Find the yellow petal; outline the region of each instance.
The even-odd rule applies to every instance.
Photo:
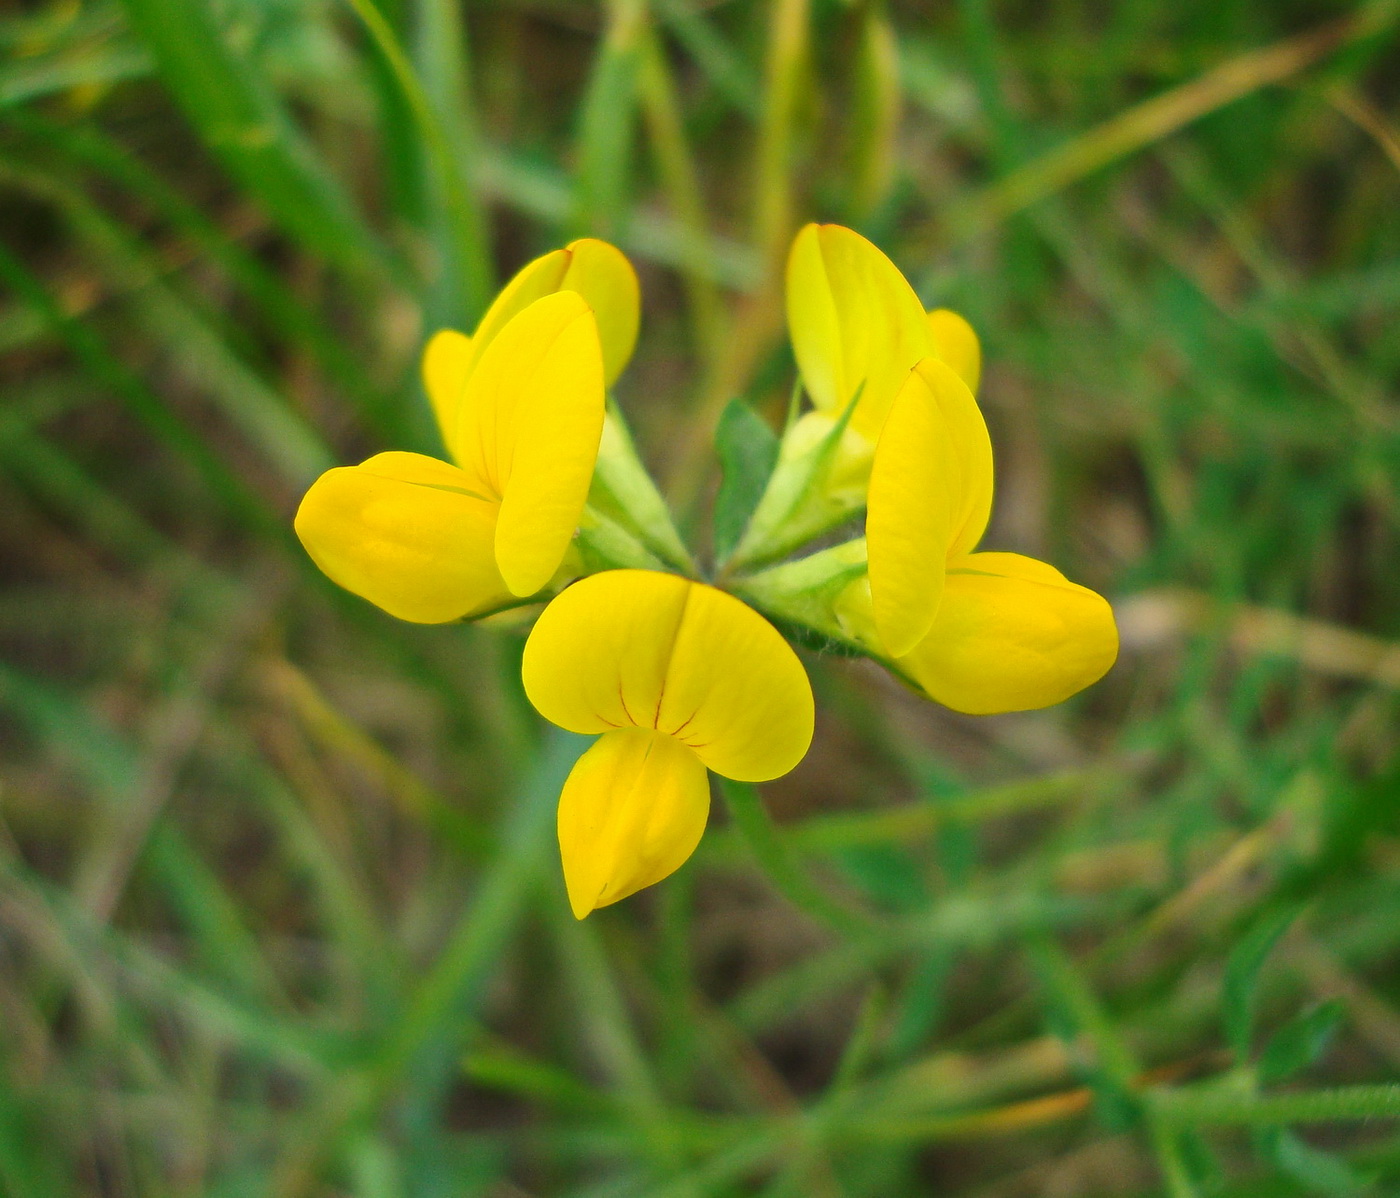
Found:
[[[474,347],[471,367],[509,321],[535,301],[557,291],[569,267],[571,256],[567,249],[553,250],[533,260],[520,269],[500,291],[478,323],[471,339]]]
[[[935,349],[939,357],[955,371],[974,395],[978,392],[981,370],[981,347],[976,333],[969,322],[958,313],[950,309],[943,308],[930,311],[927,317]]]
[[[1112,610],[1101,595],[1069,581],[1048,564],[1010,553],[979,553],[950,560],[943,599],[929,635],[899,663],[933,699],[955,710],[975,714],[1037,709],[1058,703],[1101,678],[1117,658],[1118,638]]]
[[[777,630],[734,596],[674,575],[634,569],[595,574],[569,587],[545,608],[526,645],[522,667],[525,691],[546,719],[576,732],[595,733],[618,727],[638,727],[666,732],[694,750],[709,768],[737,780],[762,781],[784,774],[800,761],[810,743],[813,727],[813,696],[801,663]]]
[[[615,902],[670,875],[690,857],[702,836],[708,815],[710,796],[705,767],[696,753],[670,736],[650,730],[628,728],[606,732],[576,763],[562,791],[558,812],[558,834],[566,884],[573,913],[580,920],[595,909]]]
[[[445,443],[453,433],[457,409],[470,371],[471,357],[471,339],[456,330],[442,329],[432,336],[425,347],[421,367],[423,382]]]
[[[481,320],[471,340],[474,350],[468,365],[468,374],[491,342],[514,317],[537,300],[564,289],[580,294],[595,313],[602,342],[607,383],[610,387],[630,359],[638,330],[640,298],[636,274],[627,258],[611,244],[585,237],[527,263],[504,287]]]
[[[954,457],[949,423],[935,393],[941,376],[921,369],[911,373],[891,409],[874,454],[867,501],[866,532],[874,623],[888,654],[897,657],[909,652],[928,633],[941,601],[948,548],[952,540],[959,499],[959,468]]]
[[[807,225],[795,239],[787,265],[786,292],[789,330],[804,385],[817,408],[838,415],[860,390],[860,401],[852,419],[852,426],[874,441],[899,387],[914,364],[935,351],[925,310],[904,277],[880,250],[854,231],[836,225]]]
[[[946,557],[974,549],[990,516],[993,485],[992,450],[985,422],[968,388],[947,364],[932,356],[921,361],[908,376],[894,403],[876,448],[868,492],[866,525],[875,623],[887,651],[896,658],[910,651],[928,632],[941,600]]]
[[[594,316],[579,294],[563,290],[540,298],[507,322],[481,356],[467,383],[459,409],[455,445],[460,464],[486,494],[501,499],[494,545],[497,565],[510,590],[519,597],[532,594],[548,582],[563,558],[577,525],[587,496],[601,437],[605,405],[601,353]]]
[[[937,402],[946,424],[950,461],[950,476],[954,481],[955,497],[948,554],[955,555],[972,552],[984,533],[991,514],[994,485],[993,451],[986,423],[970,389],[962,378],[946,362],[930,359],[920,363],[911,377],[912,386],[924,386]]]
[[[759,782],[782,776],[798,764],[810,746],[814,725],[814,701],[805,670],[789,645],[769,622],[734,596],[698,583],[691,583],[685,610],[671,653],[666,689],[660,705],[659,725],[692,747],[711,770],[735,780]]]
[[[419,454],[391,452],[377,455],[357,466],[332,469],[321,476],[304,496],[295,520],[295,530],[316,565],[335,582],[405,621],[440,623],[493,608],[511,597],[495,565],[493,553],[497,505],[474,489],[472,480],[458,468]]]
[[[640,315],[640,292],[637,277],[628,259],[615,246],[597,239],[585,238],[571,242],[564,252],[570,256],[569,265],[559,286],[560,290],[572,290],[583,296],[595,315],[601,344],[606,386],[611,387],[630,359],[636,342]]]

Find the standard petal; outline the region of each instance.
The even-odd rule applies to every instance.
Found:
[[[558,289],[575,291],[585,299],[595,316],[602,349],[605,383],[610,388],[629,361],[636,342],[640,316],[640,289],[635,271],[624,254],[611,244],[597,239],[586,238],[573,241],[564,251],[571,259]]]
[[[572,261],[569,249],[558,249],[536,258],[520,269],[500,291],[478,323],[471,339],[474,347],[471,367],[511,319],[537,300],[558,291]]]
[[[554,575],[576,529],[587,496],[601,437],[605,406],[601,353],[596,323],[587,303],[576,292],[562,291],[541,298],[513,317],[488,346],[469,378],[460,408],[455,442],[460,463],[488,495],[499,496],[501,505],[496,531],[496,562],[503,578],[516,596],[532,595]]]
[[[960,494],[960,478],[947,417],[934,391],[940,376],[931,385],[922,369],[911,373],[892,407],[875,450],[867,501],[866,534],[875,627],[889,655],[897,657],[908,652],[926,636],[941,602],[948,549],[953,536]]]
[[[592,238],[584,238],[537,258],[521,269],[504,287],[481,320],[471,340],[474,350],[468,365],[468,374],[493,340],[513,318],[540,298],[566,289],[580,294],[595,313],[602,342],[607,384],[611,386],[629,360],[635,344],[639,322],[640,298],[636,274],[627,258],[611,244]]]
[[[886,414],[907,372],[921,359],[935,352],[927,316],[912,288],[889,259],[868,240],[849,229],[833,225],[808,225],[797,235],[789,257],[786,280],[787,311],[790,334],[804,385],[817,408],[839,414],[859,390],[860,400],[851,424],[873,440],[878,434]]]
[[[454,434],[456,413],[471,367],[471,338],[453,329],[441,329],[426,344],[421,365],[422,379],[445,443]]]
[[[782,776],[798,764],[810,746],[814,725],[814,703],[810,684],[800,660],[778,631],[763,617],[734,596],[702,584],[690,583],[686,606],[672,649],[665,692],[659,704],[659,726],[692,747],[711,770],[735,780],[758,782]]]
[[[652,571],[622,570],[594,574],[579,581],[554,598],[541,614],[525,646],[522,664],[523,686],[530,701],[546,719],[569,730],[587,735],[619,727],[656,727],[659,701],[665,688],[671,653],[692,583],[676,575]]]
[[[622,569],[594,575],[571,586],[551,602],[536,624],[525,648],[522,673],[527,696],[544,717],[570,730],[587,733],[631,725],[668,733],[692,748],[715,771],[740,780],[761,781],[786,773],[801,759],[810,743],[813,727],[813,696],[801,663],[779,633],[768,622],[733,596],[668,573]]]
[[[332,469],[321,476],[304,496],[295,520],[295,530],[316,565],[335,582],[405,621],[439,623],[482,612],[509,600],[510,595],[496,567],[493,552],[497,505],[474,489],[471,479],[460,470],[439,460],[412,453],[392,452],[377,455],[357,466]]]
[[[1101,678],[1115,662],[1119,639],[1110,605],[1097,593],[1071,582],[1048,564],[1012,553],[978,553],[950,560],[942,603],[928,636],[899,663],[933,699],[963,713],[978,714],[1037,709],[1058,703]]]
[[[981,347],[976,332],[965,318],[951,309],[942,308],[929,311],[927,317],[935,349],[940,358],[956,372],[974,395],[978,392],[981,370]]]
[[[564,786],[558,809],[558,834],[566,884],[573,913],[579,919],[659,881],[675,871],[690,857],[702,836],[708,816],[710,796],[705,767],[696,753],[665,733],[629,728],[608,732],[579,759]]]

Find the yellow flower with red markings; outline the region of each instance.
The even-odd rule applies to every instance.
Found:
[[[593,575],[564,590],[542,613],[525,647],[522,673],[526,695],[546,719],[573,732],[602,735],[573,768],[560,799],[558,833],[570,903],[578,919],[660,880],[683,865],[701,839],[709,809],[708,769],[731,779],[758,783],[789,772],[804,757],[813,735],[813,696],[802,664],[776,629],[739,599],[710,586],[675,575],[641,570],[616,570]]]
[[[779,445],[751,412],[725,421],[720,437],[726,477],[717,505],[720,587],[704,584],[607,393],[635,347],[640,306],[636,276],[618,249],[584,239],[531,262],[502,290],[471,336],[443,329],[425,347],[422,376],[451,461],[392,451],[322,475],[303,498],[295,528],[313,559],[330,578],[400,618],[427,623],[471,618],[550,597],[524,646],[524,691],[542,716],[565,729],[599,737],[576,763],[559,796],[558,835],[570,904],[578,919],[669,876],[695,852],[709,815],[709,771],[739,782],[770,781],[794,768],[813,736],[813,695],[804,667],[767,614],[794,632],[876,658],[934,699],[963,712],[983,713],[1040,707],[1060,701],[1099,678],[1116,658],[1117,633],[1108,603],[1042,562],[1010,553],[978,552],[993,506],[993,447],[974,394],[982,372],[980,343],[968,322],[948,309],[925,310],[907,281],[878,248],[847,228],[809,225],[795,239],[787,269],[787,316],[801,378],[814,410],[790,423]],[[866,534],[790,560],[794,552],[852,520],[864,508]]]

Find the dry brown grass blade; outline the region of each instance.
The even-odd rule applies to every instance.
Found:
[[[1213,626],[1222,627],[1232,647],[1241,654],[1289,656],[1311,670],[1336,677],[1364,681],[1392,689],[1400,689],[1400,644],[1306,617],[1261,606],[1220,604],[1200,592],[1172,588],[1143,592],[1117,605],[1116,613],[1124,646],[1130,649],[1149,649]]]

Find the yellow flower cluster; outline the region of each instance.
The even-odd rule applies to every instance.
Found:
[[[847,228],[810,225],[794,241],[787,272],[788,327],[811,411],[791,422],[746,531],[718,575],[725,589],[700,581],[606,394],[632,354],[638,328],[639,292],[633,268],[615,247],[586,238],[528,264],[502,291],[471,336],[444,329],[426,345],[422,375],[451,461],[392,451],[318,478],[296,513],[296,531],[313,560],[335,582],[404,620],[429,623],[469,619],[548,600],[526,643],[522,672],[526,695],[545,718],[572,731],[600,736],[574,767],[559,801],[558,833],[570,903],[577,918],[667,877],[694,852],[709,814],[708,770],[739,781],[768,781],[794,768],[810,745],[814,717],[811,687],[796,653],[757,609],[871,655],[929,696],[960,711],[983,714],[1055,704],[1101,677],[1116,657],[1117,635],[1108,603],[1044,563],[1009,553],[975,552],[991,513],[993,479],[991,441],[974,396],[980,376],[980,344],[966,320],[945,309],[926,313],[905,278],[875,246]],[[863,510],[866,535],[794,561],[792,552]]]

